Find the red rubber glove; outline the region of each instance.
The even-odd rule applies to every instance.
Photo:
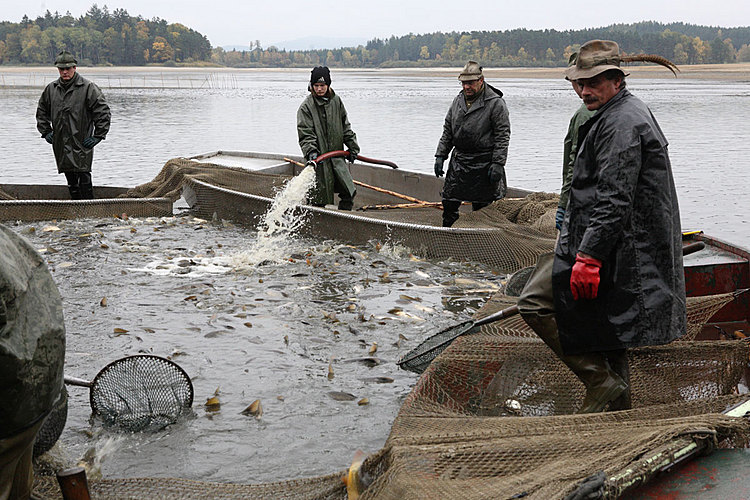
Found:
[[[599,272],[602,265],[601,261],[592,257],[584,257],[579,254],[576,257],[576,262],[572,269],[570,284],[572,293],[574,300],[585,299],[593,299],[597,297],[600,280],[600,276]]]

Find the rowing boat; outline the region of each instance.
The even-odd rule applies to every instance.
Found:
[[[350,169],[357,188],[354,211],[341,211],[334,206],[318,207],[303,204],[296,207],[296,213],[307,220],[300,230],[301,235],[334,240],[353,245],[363,245],[375,241],[382,245],[402,246],[425,258],[481,262],[490,265],[499,272],[508,273],[535,263],[538,255],[552,249],[554,242],[554,220],[548,216],[546,232],[530,224],[524,225],[509,221],[501,212],[491,210],[500,201],[478,212],[471,212],[471,206],[462,207],[460,220],[451,228],[443,228],[440,198],[443,180],[431,175],[355,162]],[[299,174],[303,168],[300,156],[246,152],[216,151],[191,157],[187,160],[196,166],[201,164],[243,169],[255,173],[253,180],[228,187],[200,179],[186,179],[181,194],[193,211],[202,218],[228,220],[251,227],[257,227],[273,201],[273,187]],[[504,208],[516,204],[515,214],[531,191],[509,187],[506,200],[501,200]]]

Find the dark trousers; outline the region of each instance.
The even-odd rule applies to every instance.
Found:
[[[66,179],[71,197],[72,200],[85,199],[93,199],[93,192],[92,177],[90,172],[65,172]]]
[[[443,223],[443,227],[450,227],[459,219],[459,209],[461,205],[462,201],[457,201],[442,199],[443,213],[442,217]],[[474,212],[488,206],[491,202],[472,202],[472,208]]]

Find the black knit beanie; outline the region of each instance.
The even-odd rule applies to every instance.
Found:
[[[330,72],[328,67],[323,66],[319,66],[312,69],[311,75],[310,85],[323,81],[326,85],[330,86],[331,82]]]

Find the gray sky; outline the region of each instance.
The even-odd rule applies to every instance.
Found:
[[[265,47],[277,42],[312,36],[327,37],[357,37],[367,39],[441,31],[504,30],[517,28],[540,29],[576,29],[650,20],[665,22],[681,22],[714,26],[734,27],[750,25],[750,2],[746,0],[668,0],[588,1],[566,2],[558,0],[481,0],[470,2],[462,0],[330,0],[322,3],[318,0],[278,0],[274,1],[236,0],[213,1],[199,0],[164,1],[160,0],[0,0],[0,20],[19,22],[24,14],[34,18],[48,10],[80,16],[95,2],[100,7],[107,5],[109,9],[125,8],[131,16],[140,15],[148,19],[158,17],[171,22],[179,22],[206,35],[213,46],[232,45],[245,45],[257,39]]]

